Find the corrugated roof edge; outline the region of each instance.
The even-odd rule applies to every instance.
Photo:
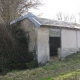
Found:
[[[55,25],[41,25],[41,27],[46,27],[55,28],[59,28],[68,29],[79,30],[80,30],[80,27],[67,27]]]
[[[31,20],[29,21],[32,21],[36,26],[36,27],[40,28],[40,24],[41,25],[35,18],[36,16],[33,14],[29,12],[27,12],[29,13],[25,15],[20,17],[17,19],[11,22],[10,21],[10,25],[15,24],[17,22],[27,18]]]

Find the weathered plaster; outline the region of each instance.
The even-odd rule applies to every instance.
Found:
[[[78,29],[77,34],[77,41],[78,49],[80,49],[80,31]]]
[[[77,43],[76,34],[76,30],[64,29],[62,29],[61,32],[61,41],[62,39],[61,43],[62,41],[61,45],[62,43],[61,48],[61,57],[67,57],[65,56],[69,55],[73,53],[76,53],[77,51],[77,45],[76,41]]]
[[[44,63],[50,60],[49,51],[49,29],[47,28],[43,28],[43,27],[39,29],[38,28],[37,37],[37,46],[38,60],[39,63]]]
[[[77,52],[77,48],[65,48],[61,50],[61,58],[64,57],[68,56],[69,55]]]
[[[62,39],[62,48],[76,48],[77,44],[76,46],[76,31],[75,30],[63,29],[62,30],[62,35],[61,33]]]

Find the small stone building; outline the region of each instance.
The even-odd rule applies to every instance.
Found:
[[[76,23],[70,23],[62,21],[54,20],[47,19],[38,17],[32,14],[33,13],[28,13],[28,14],[17,19],[11,22],[11,26],[13,23],[13,25],[17,24],[18,27],[24,30],[26,36],[27,36],[27,32],[29,32],[29,39],[30,37],[28,48],[29,46],[29,51],[34,51],[34,50],[36,51],[38,63],[44,63],[48,61],[50,61],[51,57],[57,56],[59,58],[63,58],[70,54],[75,53],[78,51],[80,51],[80,25]]]

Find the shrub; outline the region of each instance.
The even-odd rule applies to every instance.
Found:
[[[0,27],[0,71],[1,71],[6,68],[11,70],[14,69],[22,69],[36,67],[37,66],[37,62],[36,58],[35,51],[31,52],[28,51],[28,47],[29,37],[28,35],[26,39],[25,34],[25,32],[21,29],[17,28],[17,26],[13,26],[11,30],[11,33],[9,33],[9,31],[2,25],[0,25],[1,29]]]

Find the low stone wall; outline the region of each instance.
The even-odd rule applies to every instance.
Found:
[[[75,48],[65,48],[67,49],[62,49],[61,52],[61,56],[60,54],[61,58],[62,58],[74,53],[75,53],[79,50]]]

